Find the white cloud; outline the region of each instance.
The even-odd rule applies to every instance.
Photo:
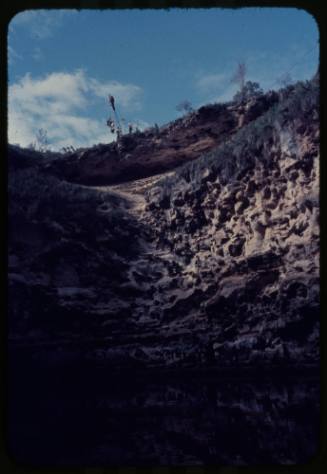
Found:
[[[86,105],[86,98],[84,94],[87,90],[87,82],[84,74],[81,70],[72,74],[66,73],[54,73],[50,74],[44,78],[34,79],[27,73],[19,82],[12,85],[9,92],[15,100],[28,104],[32,112],[42,111],[42,113],[49,108],[56,107],[59,105],[62,111],[68,108],[75,107],[82,107]]]
[[[217,95],[213,98],[212,102],[221,102],[221,103],[230,101],[234,98],[233,97],[237,91],[237,86],[235,85],[228,85],[224,90],[224,91]]]
[[[135,110],[140,110],[141,106],[142,89],[138,86],[131,84],[122,84],[116,81],[111,81],[104,83],[102,83],[95,79],[91,79],[89,85],[90,89],[96,96],[101,97],[105,97],[107,98],[109,94],[113,95],[123,108],[127,108]]]
[[[208,74],[204,75],[198,79],[197,80],[195,86],[202,92],[211,91],[209,92],[215,91],[223,86],[231,79],[224,73],[219,73],[217,74]]]
[[[34,141],[36,133],[39,128],[46,129],[52,149],[58,149],[63,146],[72,145],[76,147],[81,146],[90,146],[96,143],[113,141],[113,137],[106,126],[105,119],[90,118],[91,113],[90,108],[97,105],[101,106],[100,97],[104,98],[110,93],[115,95],[117,105],[126,111],[134,110],[140,107],[141,88],[132,84],[122,84],[115,81],[103,82],[86,75],[84,71],[79,70],[73,73],[59,72],[52,73],[40,78],[33,78],[29,73],[17,82],[9,86],[8,119],[8,137],[10,143],[18,143],[22,146],[27,146]],[[105,108],[102,104],[104,114],[109,113],[109,108]]]
[[[134,120],[129,122],[133,127],[134,131],[136,128],[140,131],[143,131],[151,127],[151,125],[149,122],[142,120]]]
[[[194,83],[195,88],[202,100],[196,105],[200,106],[210,103],[219,102],[225,102],[231,100],[235,93],[237,89],[236,85],[231,83],[232,72],[223,72],[219,73],[211,73],[203,74],[196,79]]]
[[[14,33],[16,28],[22,28],[28,32],[33,37],[39,39],[44,39],[52,36],[56,29],[60,27],[65,17],[70,15],[75,11],[71,10],[26,10],[19,13],[11,20],[9,27],[10,32]]]

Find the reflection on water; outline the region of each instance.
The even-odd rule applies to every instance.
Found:
[[[319,438],[319,384],[317,380],[260,380],[220,379],[216,376],[183,376],[152,380],[142,377],[113,377],[105,371],[56,371],[39,370],[16,372],[11,370],[9,389],[9,450],[16,461],[29,464],[64,465],[150,465],[277,464],[289,464],[306,462],[317,453]]]

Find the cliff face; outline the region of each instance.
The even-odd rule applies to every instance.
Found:
[[[319,363],[319,138],[318,83],[313,82],[297,85],[279,94],[271,94],[247,104],[243,115],[237,107],[207,107],[160,131],[162,141],[154,147],[155,139],[144,134],[142,139],[126,137],[136,143],[132,157],[121,147],[118,161],[107,150],[117,150],[114,145],[103,146],[104,156],[97,147],[46,163],[39,157],[27,157],[24,151],[10,149],[9,198],[9,256],[10,308],[9,324],[11,348],[28,346],[36,357],[57,361],[75,358],[102,360],[112,368],[149,367],[213,367],[302,366]],[[114,185],[123,175],[141,179]],[[170,130],[170,139],[165,142],[166,130]],[[166,172],[163,176],[151,176],[155,172]],[[171,146],[177,146],[178,153],[172,154]],[[150,147],[142,149],[145,140]]]
[[[189,298],[178,300],[162,312],[168,318],[182,314],[190,318],[196,328],[200,315],[208,321],[214,358],[217,364],[251,364],[257,361],[306,361],[318,359],[319,257],[319,150],[318,145],[319,129],[316,88],[312,87],[299,87],[291,97],[242,130],[227,143],[197,162],[185,167],[148,193],[148,209],[152,214],[152,223],[156,225],[158,243],[169,248],[183,264],[183,284],[189,288]]]

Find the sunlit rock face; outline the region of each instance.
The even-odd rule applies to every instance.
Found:
[[[210,367],[223,368],[308,366],[319,364],[319,92],[316,81],[293,86],[279,94],[272,93],[246,105],[242,121],[237,120],[239,111],[235,106],[201,108],[192,115],[162,130],[159,137],[136,136],[120,143],[119,159],[111,154],[114,145],[98,147],[66,156],[49,158],[13,148],[9,149],[9,334],[11,345],[16,350],[28,347],[36,358],[54,363],[75,359],[102,362],[113,368],[165,368]],[[133,163],[130,154],[137,148],[152,158],[148,165],[142,161],[142,173],[136,172],[138,159]],[[184,159],[175,158],[168,144],[177,143]],[[143,178],[120,184],[121,175]],[[145,141],[154,150],[141,149]],[[168,172],[162,176],[152,176],[157,171]]]
[[[156,224],[158,244],[172,251],[183,269],[178,284],[184,286],[187,298],[178,299],[163,311],[162,316],[175,324],[184,318],[184,326],[194,331],[205,320],[211,330],[205,331],[211,356],[217,366],[265,363],[302,363],[318,361],[319,331],[319,132],[318,91],[313,83],[306,89],[300,85],[287,99],[241,130],[229,141],[198,161],[181,169],[161,184],[147,193],[148,213],[152,212],[152,222]]]

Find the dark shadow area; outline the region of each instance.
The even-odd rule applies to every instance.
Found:
[[[307,462],[317,452],[319,440],[319,382],[317,378],[302,377],[264,378],[256,379],[235,377],[225,378],[212,374],[198,376],[166,375],[161,378],[143,374],[125,377],[123,372],[114,376],[107,370],[96,370],[81,366],[64,369],[37,368],[29,363],[11,365],[9,372],[8,442],[10,453],[16,462],[28,465],[84,465],[92,466],[131,465],[216,465],[294,464]]]

